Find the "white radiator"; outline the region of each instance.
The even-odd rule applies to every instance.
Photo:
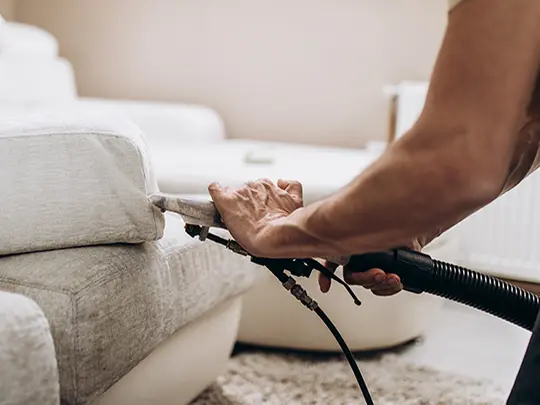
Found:
[[[507,277],[522,281],[540,282],[540,214],[537,209],[540,205],[540,173],[536,172],[524,181],[516,188],[463,221],[450,231],[461,245],[460,262],[464,266],[497,276]],[[417,119],[424,105],[427,88],[427,82],[405,82],[386,90],[395,96],[396,125],[395,136],[399,137],[411,127]]]

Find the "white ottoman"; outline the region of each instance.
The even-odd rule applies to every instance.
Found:
[[[377,152],[239,140],[222,140],[211,143],[180,146],[165,142],[151,145],[160,190],[165,193],[207,195],[207,187],[210,182],[217,181],[230,186],[237,186],[247,181],[265,177],[275,180],[282,178],[300,180],[304,186],[305,204],[309,204],[335,192],[351,180],[377,158]],[[405,342],[421,335],[428,327],[441,308],[442,300],[425,294],[417,295],[405,292],[392,297],[377,297],[360,287],[354,289],[363,303],[362,307],[357,307],[343,288],[335,283],[328,294],[319,293],[315,271],[310,279],[299,280],[309,291],[338,327],[353,350],[362,350],[384,348]],[[316,315],[307,310],[285,291],[267,269],[261,268],[257,285],[244,296],[243,313],[238,338],[240,342],[267,346],[329,351],[340,350],[332,336]],[[442,260],[456,260],[459,253],[455,240],[445,235],[436,241],[425,251]]]
[[[207,187],[210,182],[217,181],[230,186],[238,186],[247,181],[262,178],[269,178],[275,181],[279,178],[299,180],[304,186],[304,200],[306,205],[331,194],[349,182],[376,158],[377,154],[359,150],[316,147],[312,146],[243,140],[230,140],[224,139],[213,142],[188,144],[166,140],[159,142],[149,137],[149,145],[153,158],[153,168],[156,174],[161,192],[176,194],[207,194]]]
[[[437,297],[425,294],[420,295],[404,292],[391,297],[378,297],[362,287],[355,286],[351,288],[362,302],[362,306],[356,306],[349,295],[343,287],[334,282],[328,294],[322,294],[319,290],[316,271],[309,279],[296,279],[320,305],[341,333],[351,350],[356,351],[382,349],[398,345],[419,337],[426,331],[441,309],[444,300]],[[257,285],[248,291],[243,300],[243,311],[239,331],[238,340],[243,343],[273,347],[321,351],[341,351],[333,336],[319,318],[296,301],[281,285],[270,272],[267,272]],[[454,241],[450,239],[440,239],[424,251],[442,260],[453,260],[457,251]],[[341,271],[338,275],[342,277]]]

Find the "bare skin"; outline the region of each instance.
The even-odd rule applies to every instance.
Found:
[[[420,249],[443,232],[517,185],[540,165],[540,90],[539,81],[540,53],[540,2],[536,0],[465,0],[450,13],[446,34],[435,65],[424,110],[414,127],[387,150],[379,159],[347,186],[331,197],[303,208],[301,186],[298,182],[281,180],[276,185],[267,179],[253,182],[238,189],[231,189],[214,183],[209,186],[209,192],[233,237],[252,254],[269,257],[317,257],[342,256],[389,249],[405,245]],[[400,291],[402,286],[398,277],[376,268],[361,274],[353,274],[345,269],[346,282],[370,288],[376,295],[391,295]],[[321,289],[326,292],[330,285],[329,280],[320,278]]]

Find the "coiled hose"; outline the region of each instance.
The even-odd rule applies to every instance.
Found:
[[[355,272],[363,272],[373,268],[379,268],[388,273],[394,273],[400,277],[405,290],[416,293],[425,292],[470,306],[500,318],[531,331],[534,327],[540,306],[540,297],[534,294],[498,278],[458,266],[433,259],[428,255],[407,249],[397,249],[388,251],[352,256],[348,264],[348,268]]]

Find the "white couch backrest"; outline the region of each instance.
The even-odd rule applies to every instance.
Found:
[[[58,57],[58,41],[51,34],[46,31],[30,25],[1,21],[0,28],[0,108],[15,107],[30,107],[39,106],[44,104],[72,102],[77,98],[77,91],[74,74],[71,64],[66,60]]]
[[[17,57],[48,58],[50,59],[58,57],[59,49],[59,45],[57,40],[53,35],[46,31],[35,26],[31,25],[13,22],[4,22],[0,22],[0,55],[3,57]]]

